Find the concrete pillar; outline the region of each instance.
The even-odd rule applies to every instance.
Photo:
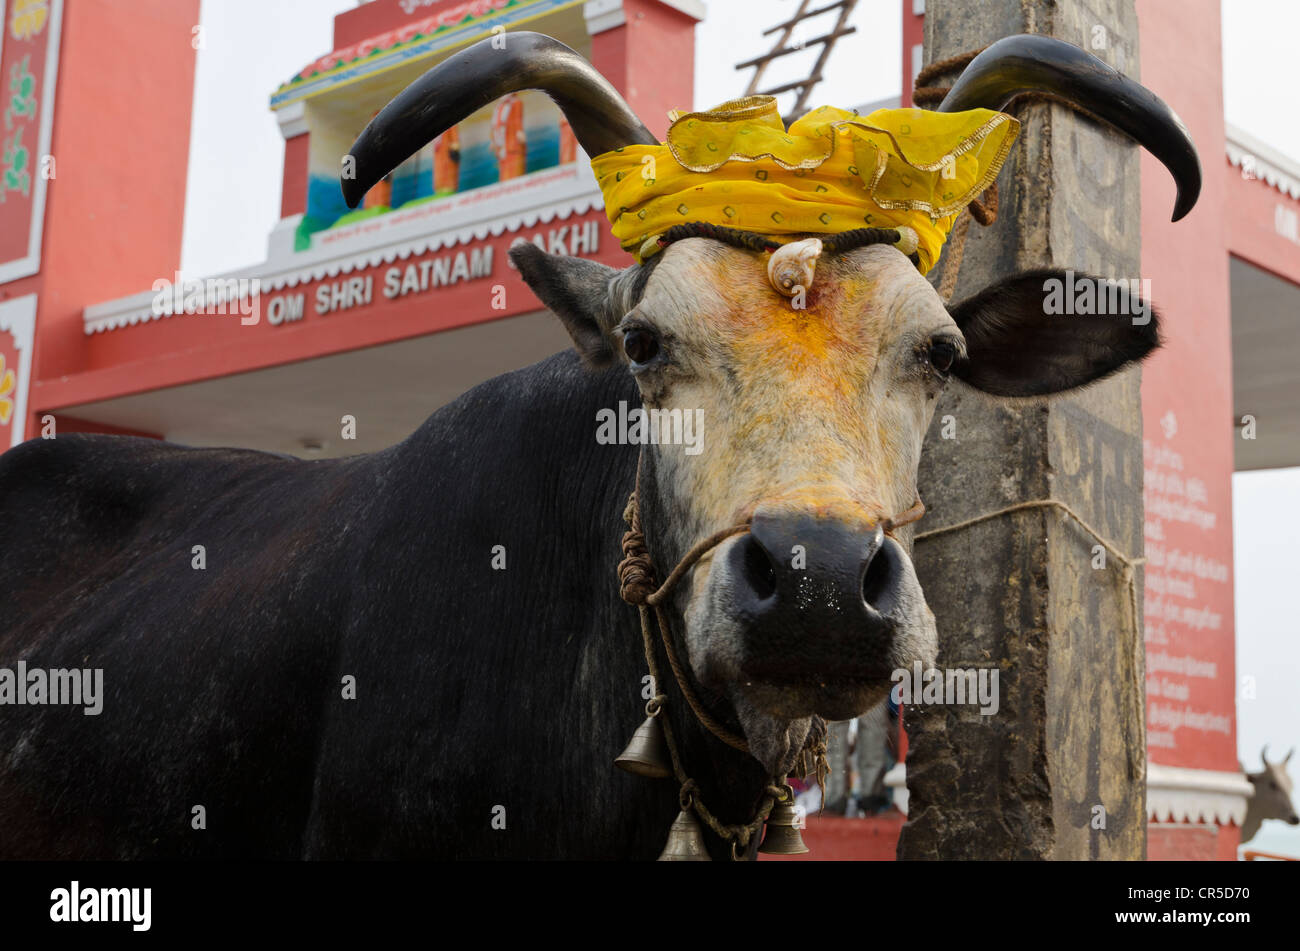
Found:
[[[989,717],[973,706],[915,706],[907,708],[909,817],[898,846],[900,859],[1141,859],[1145,857],[1145,749],[1141,634],[1133,632],[1122,568],[1110,562],[1095,569],[1094,539],[1052,509],[1036,509],[1007,515],[960,531],[916,543],[915,564],[939,624],[939,667],[998,669],[1001,707]],[[1038,406],[1004,406],[956,382],[941,401],[922,456],[919,489],[929,509],[922,532],[1031,499],[1061,499],[1129,556],[1142,554],[1142,426],[1138,370],[1130,370],[1091,388]],[[993,227],[972,226],[954,298],[959,301],[1004,275],[1033,267],[1073,268],[1106,277],[1140,277],[1139,149],[1121,136],[1055,103],[1012,105],[1024,124],[1021,138],[1000,177],[1002,213]],[[1132,0],[928,0],[925,21],[926,64],[1023,32],[1048,34],[1083,47],[1138,80],[1137,20]],[[954,439],[942,438],[947,416]]]

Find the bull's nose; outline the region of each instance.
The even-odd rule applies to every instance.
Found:
[[[802,514],[758,512],[749,531],[728,552],[733,577],[737,579],[736,608],[745,627],[744,671],[755,679],[780,682],[876,677],[883,672],[894,624],[888,619],[900,600],[903,552],[878,529]]]

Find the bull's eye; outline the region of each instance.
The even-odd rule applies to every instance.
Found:
[[[645,328],[634,327],[628,330],[623,336],[623,348],[630,361],[636,365],[643,365],[648,363],[659,353],[660,343],[656,334]]]
[[[945,375],[949,373],[956,359],[957,351],[953,343],[946,340],[935,340],[929,345],[929,360],[933,368],[939,373]]]

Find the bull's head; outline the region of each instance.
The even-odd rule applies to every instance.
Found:
[[[1294,750],[1290,751],[1282,760],[1272,763],[1267,760],[1267,745],[1261,752],[1263,768],[1260,772],[1246,774],[1255,791],[1250,802],[1247,824],[1253,823],[1250,835],[1246,835],[1246,824],[1243,825],[1243,842],[1252,837],[1254,830],[1263,819],[1276,819],[1284,821],[1291,825],[1300,825],[1300,817],[1292,801],[1293,784],[1287,772],[1287,766]]]
[[[704,412],[704,451],[692,454],[679,445],[647,445],[640,478],[641,520],[657,565],[664,573],[701,538],[741,522],[751,527],[708,552],[677,591],[674,615],[696,679],[733,706],[755,755],[776,773],[790,756],[813,713],[839,720],[862,712],[886,696],[892,671],[935,656],[936,629],[909,556],[911,528],[886,536],[881,522],[913,506],[922,443],[940,393],[953,377],[997,397],[1038,397],[1091,383],[1146,355],[1158,345],[1157,322],[1125,318],[1070,321],[1043,315],[1044,272],[1015,276],[950,309],[898,246],[831,239],[819,257],[813,244],[786,263],[812,279],[801,308],[790,306],[788,281],[769,273],[769,258],[750,241],[711,232],[674,240],[648,262],[621,271],[521,244],[510,255],[531,288],[564,322],[580,355],[594,368],[620,364],[635,378],[646,408]],[[429,71],[381,112],[353,146],[357,176],[342,183],[353,206],[376,181],[436,135],[508,91],[543,89],[558,103],[588,155],[657,141],[604,79],[568,47],[538,34],[511,34],[505,50],[480,43]],[[1036,89],[1072,100],[1144,144],[1171,169],[1180,187],[1175,219],[1189,211],[1201,184],[1195,150],[1179,120],[1159,99],[1087,54],[1051,38],[1024,36],[997,43],[970,63],[940,109],[999,108],[1016,94]]]

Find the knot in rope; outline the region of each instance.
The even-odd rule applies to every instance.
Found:
[[[624,556],[617,568],[621,598],[629,604],[644,605],[657,588],[653,566],[640,525],[635,492],[630,495],[624,514],[624,519],[630,528],[622,535],[621,548]]]

